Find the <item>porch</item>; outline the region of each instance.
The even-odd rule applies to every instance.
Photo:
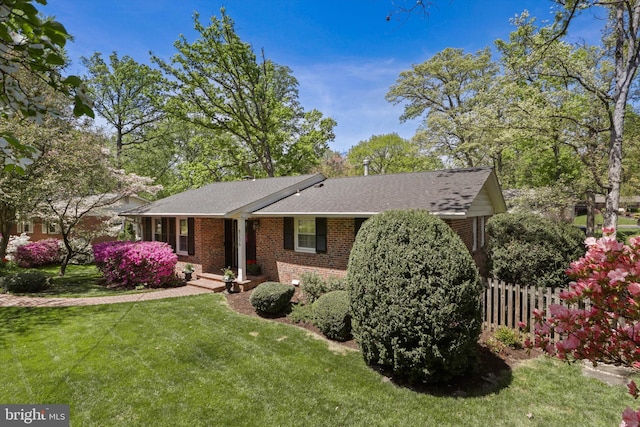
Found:
[[[187,284],[193,286],[211,290],[215,292],[223,292],[226,288],[225,282],[222,275],[207,273],[195,273],[195,279],[187,282]],[[233,282],[237,284],[241,293],[252,289],[256,287],[267,280],[267,275],[261,275],[255,276],[251,275],[246,275],[243,281],[236,278]],[[237,275],[237,271],[233,272]]]

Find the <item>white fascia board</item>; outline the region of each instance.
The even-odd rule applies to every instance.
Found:
[[[367,217],[374,216],[380,212],[263,212],[254,212],[251,216],[258,217],[338,217]]]
[[[169,213],[125,213],[127,212],[119,214],[119,216],[144,217],[195,217],[218,218],[224,218],[229,215],[225,213],[210,213],[206,214],[196,213],[175,213],[177,212]]]
[[[378,214],[382,212],[255,212],[251,215],[254,217],[333,217],[337,218],[344,217],[348,218],[370,217]],[[436,212],[430,212],[434,215],[444,219],[462,219],[466,218],[466,213]]]

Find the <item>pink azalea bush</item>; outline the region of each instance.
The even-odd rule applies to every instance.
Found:
[[[584,257],[572,263],[567,273],[575,281],[570,284],[570,289],[559,296],[567,305],[550,305],[548,314],[535,310],[534,341],[525,342],[530,347],[537,347],[549,354],[564,360],[588,360],[595,364],[603,362],[631,367],[640,368],[640,237],[631,237],[628,244],[617,241],[612,235],[612,230],[604,229],[604,237],[597,240],[592,237],[585,240],[588,251]],[[640,412],[628,408],[624,411],[621,426],[639,426]],[[637,398],[640,394],[633,380],[629,385],[629,393]],[[553,332],[561,334],[562,339],[553,344],[549,338]]]
[[[117,241],[97,244],[93,246],[94,255],[97,266],[109,282],[131,288],[140,285],[147,287],[159,287],[171,280],[174,275],[177,260],[177,256],[168,244],[161,242],[142,242]]]
[[[60,245],[60,241],[57,239],[47,239],[25,244],[16,248],[14,256],[14,261],[21,267],[28,268],[59,263],[61,258]]]

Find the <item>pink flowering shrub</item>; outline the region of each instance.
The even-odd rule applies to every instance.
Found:
[[[640,368],[640,237],[631,237],[628,244],[619,242],[611,236],[612,230],[604,230],[604,238],[597,240],[591,237],[584,240],[588,250],[584,257],[572,263],[567,273],[573,280],[569,290],[561,293],[560,297],[567,305],[550,305],[548,314],[535,310],[534,343],[528,340],[525,344],[530,347],[537,347],[549,354],[568,361],[582,359],[597,363],[603,362],[631,367]],[[640,412],[627,407],[623,414],[622,426],[638,426]],[[633,380],[629,385],[629,393],[637,398],[640,394]],[[562,339],[554,344],[549,338],[553,332],[561,334]]]
[[[177,261],[177,256],[168,244],[161,242],[144,242],[117,241],[97,244],[93,246],[94,255],[97,266],[109,282],[131,288],[140,285],[147,287],[159,287],[168,282],[173,278]]]
[[[14,256],[14,261],[21,267],[28,268],[59,263],[61,259],[60,244],[58,239],[47,239],[25,244],[16,248]]]

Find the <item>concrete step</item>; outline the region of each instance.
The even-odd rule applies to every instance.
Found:
[[[186,283],[189,285],[207,289],[209,289],[215,292],[223,292],[225,289],[225,283],[207,279],[195,279],[197,280],[192,280]]]

